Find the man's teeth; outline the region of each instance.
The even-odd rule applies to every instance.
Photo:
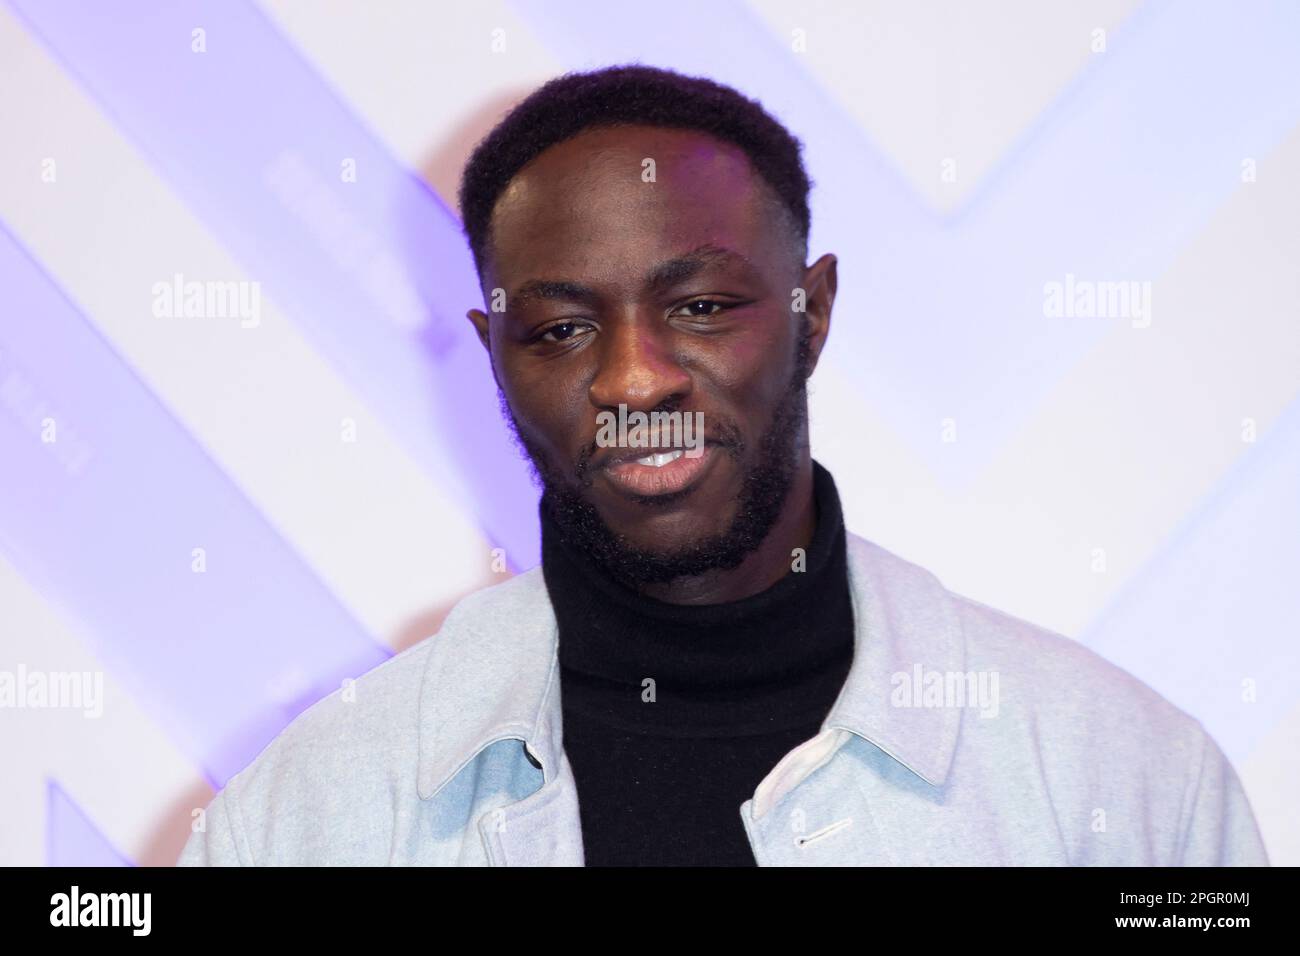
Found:
[[[656,467],[662,467],[668,463],[674,461],[683,456],[684,450],[678,449],[670,452],[659,454],[652,454],[636,460],[637,464]]]

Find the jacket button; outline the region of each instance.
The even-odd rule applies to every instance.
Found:
[[[541,763],[536,759],[528,748],[526,743],[523,746],[523,750],[529,762],[537,769],[542,769]]]

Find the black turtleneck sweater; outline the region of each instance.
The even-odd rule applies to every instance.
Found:
[[[642,596],[611,577],[567,541],[542,505],[542,570],[558,622],[564,748],[576,778],[586,865],[756,865],[738,810],[783,755],[817,734],[846,677],[853,658],[853,615],[848,585],[845,532],[838,496],[830,472],[813,462],[817,520],[803,572],[792,571],[767,590],[739,601],[710,605],[677,605]]]

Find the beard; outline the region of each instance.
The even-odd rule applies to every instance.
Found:
[[[632,587],[667,582],[683,576],[696,576],[710,571],[734,569],[759,548],[782,512],[795,475],[801,444],[807,425],[807,385],[811,361],[811,326],[805,318],[796,347],[795,370],[758,442],[753,464],[745,471],[735,513],[727,529],[674,551],[656,551],[636,545],[608,526],[583,492],[592,482],[588,464],[595,451],[594,443],[582,452],[571,480],[553,466],[542,449],[525,436],[498,384],[501,407],[517,445],[531,464],[534,482],[542,489],[542,505],[568,545],[585,554],[615,578]],[[712,436],[725,454],[742,463],[747,447],[734,423],[716,423]],[[674,494],[636,499],[645,508],[667,508],[693,490],[688,489]],[[670,411],[668,405],[655,410]]]

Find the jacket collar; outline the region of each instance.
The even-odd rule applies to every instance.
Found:
[[[541,762],[547,784],[557,775],[562,751],[558,669],[558,630],[540,567],[536,567],[505,582],[471,594],[455,606],[436,635],[428,639],[430,646],[420,693],[418,791],[423,800],[433,796],[489,744],[512,737],[526,742]]]
[[[865,739],[934,786],[944,784],[955,752],[963,708],[950,706],[914,707],[906,694],[900,703],[895,692],[902,680],[911,681],[918,675],[965,673],[965,641],[951,595],[933,574],[852,533],[848,535],[848,568],[855,622],[855,658],[840,695],[823,724],[823,730],[843,729]]]
[[[540,566],[508,581],[472,594],[456,606],[430,644],[420,696],[418,790],[421,799],[430,799],[492,742],[513,738],[525,742],[541,762],[546,784],[559,774],[562,740],[557,651],[559,634]],[[822,728],[842,729],[865,739],[934,786],[947,778],[960,728],[961,708],[894,706],[894,690],[900,674],[965,671],[965,646],[951,595],[933,575],[854,534],[847,533],[848,573],[855,618],[855,656],[844,685]]]

